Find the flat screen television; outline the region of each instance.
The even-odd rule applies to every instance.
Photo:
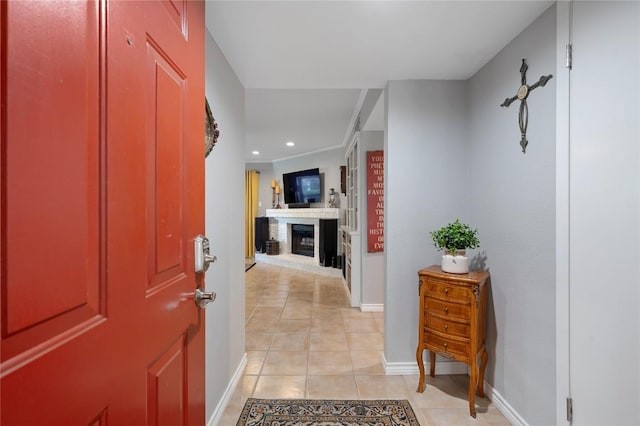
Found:
[[[284,198],[285,204],[300,203],[317,203],[321,202],[321,186],[319,168],[306,170],[283,174]]]

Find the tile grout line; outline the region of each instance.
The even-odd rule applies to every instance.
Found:
[[[361,370],[356,371],[353,353],[359,351],[371,352],[373,350],[377,353],[384,350],[383,347],[374,349],[368,347],[374,341],[363,336],[367,333],[371,333],[370,337],[384,337],[383,322],[379,323],[377,315],[360,315],[344,304],[342,298],[333,298],[331,290],[335,287],[332,283],[322,282],[306,283],[297,276],[295,280],[286,277],[279,277],[280,288],[278,289],[282,295],[288,279],[290,279],[290,284],[295,290],[295,298],[288,290],[285,299],[285,307],[288,301],[298,300],[310,303],[309,316],[304,318],[309,318],[308,328],[305,329],[309,340],[306,350],[304,384],[304,398],[311,398],[310,374],[311,350],[311,337],[314,319],[321,319],[328,313],[321,308],[325,306],[338,309],[340,321],[333,324],[322,324],[321,328],[315,331],[320,334],[335,332],[335,327],[342,325],[342,332],[346,339],[349,334],[353,336],[362,335],[355,341],[356,349],[351,345],[349,340],[346,341],[346,350],[351,370],[345,377],[351,377],[355,387],[355,397],[363,401],[367,391],[384,395],[384,399],[392,398],[403,399],[408,399],[422,426],[428,425],[425,415],[426,408],[419,407],[424,403],[410,397],[413,390],[411,385],[406,389],[402,388],[403,396],[391,396],[398,394],[393,392],[387,392],[384,378],[378,379],[378,368],[371,370],[372,364],[361,357],[356,357],[361,365]],[[254,395],[261,378],[268,377],[263,375],[268,355],[276,350],[274,345],[275,341],[275,335],[280,328],[284,313],[283,305],[276,323],[276,330],[272,331],[272,337],[261,365],[257,371],[258,375],[247,393],[249,395]],[[323,376],[331,376],[334,371],[329,364],[329,369],[323,369],[324,374],[313,376],[318,378],[316,385],[319,399],[330,399],[335,397],[322,397],[322,395],[330,395],[335,389],[335,384],[342,381],[323,381]],[[456,377],[442,377],[446,381],[442,384],[448,389],[453,387],[465,393],[464,378]],[[452,411],[459,411],[461,409],[437,406],[428,409],[433,412],[442,413],[443,416]],[[377,326],[375,333],[371,332],[368,324],[359,324],[359,319],[374,319]],[[266,299],[268,295],[260,296],[249,318],[254,318],[256,307]],[[304,291],[307,284],[313,284],[313,296],[308,301],[308,292]],[[379,380],[382,387],[377,389],[378,385],[371,389],[366,384],[376,384]],[[366,380],[362,381],[365,386],[360,387],[358,383],[358,376]],[[252,286],[257,294],[266,290]],[[392,381],[390,389],[401,390],[396,388],[396,381]],[[479,419],[478,424],[487,424],[486,418]],[[346,325],[348,321],[352,333],[347,333]],[[273,390],[280,395],[282,390],[277,387]],[[366,378],[376,376],[372,383]],[[269,398],[270,390],[266,394],[263,392],[265,398]],[[275,288],[278,283],[274,282],[271,288]],[[320,349],[328,348],[331,346],[321,346]],[[335,317],[329,312],[329,318]],[[295,333],[289,330],[287,334]],[[325,352],[334,352],[330,349]],[[328,326],[325,331],[323,326]],[[408,383],[405,379],[404,386]],[[286,347],[287,343],[283,341],[284,345]],[[438,413],[437,418],[442,415]],[[275,281],[274,278],[268,281]]]

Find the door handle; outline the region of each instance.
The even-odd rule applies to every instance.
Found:
[[[204,309],[211,302],[215,301],[216,297],[216,292],[205,292],[198,288],[194,291],[194,301],[199,308]]]
[[[210,243],[208,238],[202,235],[198,235],[194,240],[194,252],[195,272],[197,273],[206,272],[208,269],[210,264],[216,262],[217,257],[210,254]]]

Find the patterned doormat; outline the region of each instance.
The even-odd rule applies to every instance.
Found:
[[[236,426],[331,426],[419,426],[416,416],[407,400],[333,400],[277,399],[259,399],[249,398],[245,404]]]

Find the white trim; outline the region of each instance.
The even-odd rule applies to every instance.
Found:
[[[354,129],[355,124],[361,112],[363,104],[365,100],[368,89],[362,89],[358,100],[356,104],[351,118],[348,126],[341,146],[343,147],[347,146],[353,135],[353,134],[360,129]]]
[[[387,361],[384,353],[382,353],[382,361],[386,376],[387,375],[410,375],[419,374],[418,364],[414,361],[410,362],[389,362]],[[436,361],[436,375],[463,374],[467,374],[467,365],[463,363],[455,361]],[[426,375],[428,374],[430,363],[428,361],[424,362]]]
[[[384,304],[362,304],[360,308],[362,312],[384,312]]]
[[[570,9],[574,6],[567,2],[556,2],[556,73],[554,77],[556,81],[556,185],[555,248],[556,252],[555,265],[556,290],[555,295],[555,337],[556,349],[555,353],[556,371],[555,377],[556,393],[556,425],[569,425],[566,416],[566,398],[571,395],[570,382],[570,276],[570,165],[571,161],[570,148],[570,72],[565,66],[566,44],[571,42],[570,28],[572,24]]]
[[[297,154],[285,157],[278,158],[270,160],[255,160],[257,161],[249,160],[245,160],[245,163],[274,163],[307,156],[310,155],[314,155],[323,152],[339,149],[345,148],[341,145],[334,145],[332,146],[326,147],[311,151]]]
[[[351,248],[351,306],[355,308],[360,308],[361,304],[362,287],[361,270],[361,235],[359,231],[350,232]],[[356,222],[360,223],[359,218]]]
[[[360,131],[357,131],[353,133],[353,137],[352,138],[349,142],[347,146],[344,154],[345,160],[348,158],[353,148],[353,147],[359,140]],[[358,158],[358,165],[360,162],[360,158]]]
[[[269,160],[261,160],[257,159],[253,160],[244,160],[245,163],[273,163],[316,154],[319,153],[336,149],[342,149],[348,144],[354,132],[354,126],[362,108],[368,89],[362,89],[359,98],[356,103],[352,116],[347,127],[345,135],[341,144],[327,147],[312,151],[275,159]]]
[[[339,219],[339,208],[287,208],[285,209],[266,209],[266,217],[270,217],[280,219],[300,218],[313,219]]]
[[[519,414],[507,401],[504,397],[489,384],[484,380],[484,387],[485,395],[510,423],[515,426],[530,426]],[[419,374],[418,366],[416,362],[388,362],[383,351],[382,356],[382,362],[386,375],[412,375]],[[436,364],[436,375],[464,374],[468,374],[468,366],[462,362],[452,361],[438,361]],[[429,369],[429,362],[424,362],[426,375]]]
[[[218,425],[231,398],[242,378],[244,374],[244,371],[247,365],[247,355],[245,352],[236,370],[223,394],[221,399],[208,422],[207,421],[207,426],[214,426]]]
[[[517,426],[528,426],[528,424],[518,413],[506,400],[505,398],[490,385],[484,380],[484,388],[486,396],[492,403],[503,415],[512,425]]]

